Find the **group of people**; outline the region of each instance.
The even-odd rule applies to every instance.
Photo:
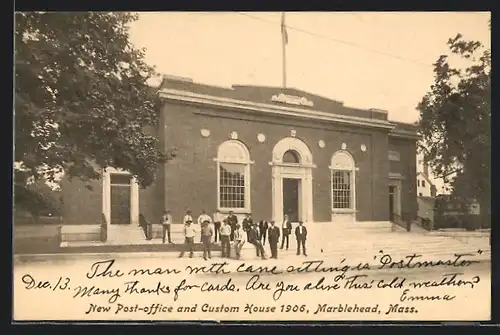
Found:
[[[267,239],[270,248],[271,258],[278,259],[278,245],[281,239],[281,249],[289,249],[289,239],[292,232],[292,224],[288,215],[285,214],[280,229],[272,219],[269,223],[266,219],[255,223],[250,213],[248,213],[240,224],[237,217],[231,210],[226,218],[219,210],[214,214],[213,218],[204,211],[200,215],[195,223],[191,212],[189,209],[183,219],[185,243],[185,248],[178,257],[184,257],[185,252],[189,251],[191,259],[193,256],[195,243],[194,238],[198,229],[200,229],[200,242],[203,247],[203,259],[211,258],[211,248],[212,240],[216,242],[220,241],[222,252],[222,258],[231,258],[231,242],[234,246],[236,259],[240,259],[242,246],[247,242],[251,244],[255,247],[257,256],[263,259],[267,259],[264,247]],[[298,225],[295,229],[295,234],[297,245],[297,255],[302,254],[307,257],[306,249],[307,229],[300,220]],[[168,237],[168,243],[172,243],[170,233],[170,225],[173,221],[169,210],[164,212],[162,219],[163,229],[163,244]]]

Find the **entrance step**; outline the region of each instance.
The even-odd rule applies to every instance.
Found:
[[[147,241],[144,231],[142,227],[133,225],[134,226],[114,226],[110,225],[108,228],[108,239],[106,244],[113,245],[129,245],[152,244],[162,244],[163,225],[155,224],[152,227],[152,239]],[[183,244],[185,239],[184,232],[184,224],[171,224],[171,239],[174,244]],[[197,224],[195,227],[196,231],[194,239],[196,243],[200,242],[200,230]]]
[[[142,228],[136,225],[124,225],[120,226],[116,225],[108,225],[107,239],[106,244],[111,245],[136,244],[142,243],[146,240],[144,232]]]

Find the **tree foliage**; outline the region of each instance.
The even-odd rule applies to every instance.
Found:
[[[43,177],[53,182],[57,174],[63,171],[68,176],[87,180],[99,178],[99,167],[107,166],[125,169],[136,175],[141,185],[146,186],[152,182],[157,165],[171,158],[172,152],[162,152],[152,131],[156,127],[160,103],[146,82],[155,74],[154,68],[144,62],[144,50],[135,48],[129,41],[128,25],[138,17],[130,13],[88,12],[50,13],[41,12],[16,13],[15,23],[15,161],[20,162],[29,173],[16,176],[25,179],[15,181],[23,182],[30,177],[37,179]]]
[[[18,210],[31,213],[35,218],[41,216],[61,216],[62,202],[61,193],[59,189],[54,189],[49,186],[44,178],[41,178],[35,182],[26,184],[16,183],[14,189],[16,208],[16,214],[19,214]]]
[[[446,175],[456,170],[460,171],[461,186],[454,191],[460,191],[461,196],[473,197],[486,201],[490,193],[491,137],[491,59],[490,50],[485,48],[479,41],[466,41],[459,33],[455,38],[449,39],[448,46],[453,56],[468,64],[463,68],[453,67],[450,63],[450,57],[442,54],[434,65],[434,82],[429,91],[423,98],[417,107],[420,112],[420,124],[423,137],[422,149],[425,159],[438,177]]]

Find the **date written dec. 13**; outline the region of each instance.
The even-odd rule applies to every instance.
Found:
[[[29,290],[34,289],[49,289],[54,291],[59,290],[70,290],[70,278],[66,277],[58,277],[56,281],[53,282],[49,281],[43,281],[35,280],[30,274],[24,274],[21,280],[25,285],[25,289]]]

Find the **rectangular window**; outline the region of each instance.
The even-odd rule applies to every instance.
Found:
[[[422,187],[425,187],[425,182],[426,181],[422,180]]]
[[[352,182],[352,178],[351,171],[332,171],[332,209],[352,209],[352,188],[351,184]]]
[[[420,187],[420,180],[417,180],[417,186]]]
[[[395,151],[392,151],[392,150],[388,152],[388,157],[390,161],[400,161],[400,156],[399,152]]]
[[[111,173],[110,176],[110,183],[111,185],[130,186],[130,184],[132,177],[130,174],[115,173]]]
[[[243,164],[220,163],[219,188],[219,203],[221,208],[245,208],[245,165]]]

